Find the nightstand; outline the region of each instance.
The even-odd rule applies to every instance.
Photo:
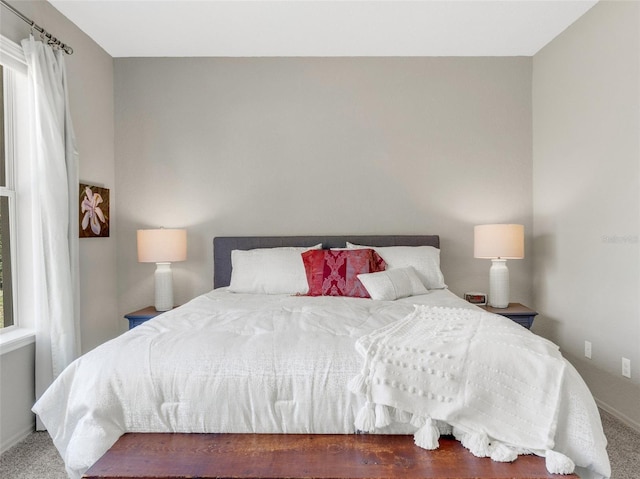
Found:
[[[494,308],[487,305],[479,306],[489,312],[504,316],[521,325],[528,329],[530,329],[533,323],[535,316],[539,313],[519,303],[509,303],[508,307],[504,308]]]
[[[129,322],[129,328],[130,330],[159,315],[165,312],[163,311],[157,311],[154,306],[149,306],[142,309],[129,313],[125,314],[124,316]]]

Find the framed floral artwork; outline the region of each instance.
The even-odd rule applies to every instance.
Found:
[[[79,238],[109,237],[109,189],[87,184],[80,183],[79,188]]]

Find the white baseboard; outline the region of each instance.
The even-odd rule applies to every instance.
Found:
[[[604,402],[594,397],[597,406],[613,416],[631,428],[640,433],[640,424],[611,406]]]
[[[32,424],[23,430],[16,433],[12,436],[8,438],[2,438],[0,445],[0,454],[5,452],[14,446],[28,437],[32,433],[35,431],[35,426]]]

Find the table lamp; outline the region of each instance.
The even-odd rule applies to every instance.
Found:
[[[187,240],[185,229],[162,229],[137,230],[137,242],[138,262],[145,262],[156,263],[155,278],[155,310],[160,311],[167,311],[173,308],[173,293],[171,263],[186,260]]]
[[[474,257],[491,259],[489,301],[489,305],[495,308],[506,308],[509,304],[509,273],[506,263],[506,259],[524,259],[524,226],[515,224],[489,224],[474,226]]]

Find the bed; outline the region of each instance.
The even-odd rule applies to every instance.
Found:
[[[424,449],[436,448],[438,435],[454,433],[475,455],[495,455],[495,460],[513,460],[508,454],[534,453],[547,456],[547,465],[554,457],[569,458],[582,478],[610,477],[606,443],[595,403],[580,376],[553,346],[506,318],[481,312],[446,289],[439,265],[439,238],[435,236],[308,236],[304,237],[220,237],[214,239],[214,289],[102,345],[75,361],[62,373],[34,406],[65,462],[69,477],[78,478],[126,432],[348,434],[364,431],[379,434],[413,434]],[[479,414],[470,414],[469,401],[455,400],[450,385],[464,377],[462,362],[497,371],[488,381],[499,384],[499,375],[525,375],[517,389],[507,382],[500,396],[491,397],[493,386],[472,394],[459,393],[491,403]],[[349,258],[350,275],[367,267],[361,283],[352,279],[331,285],[360,294],[364,289],[380,299],[345,296],[308,296],[323,287],[309,271],[320,260],[325,269],[337,256]],[[407,388],[385,377],[411,367],[411,360],[384,363],[385,356],[370,351],[400,350],[403,343],[409,358],[428,367],[417,368],[419,374],[433,376],[433,389]],[[508,406],[512,393],[548,401],[546,438],[524,438],[521,430],[537,431],[538,413],[532,404]],[[271,266],[291,259],[294,246],[296,258],[302,255],[307,294],[293,294],[286,288],[301,281],[289,263],[280,269],[275,286],[272,278],[259,283]],[[485,361],[500,361],[497,350],[528,350],[499,368]],[[504,434],[495,425],[509,416],[515,430]],[[423,337],[432,342],[426,352],[422,347],[394,341],[412,341]],[[545,377],[556,387],[536,386],[535,376]],[[408,296],[388,300],[389,290],[398,296]],[[481,360],[471,360],[474,347]],[[449,361],[450,369],[434,365]],[[438,334],[424,328],[435,324]],[[392,271],[404,276],[395,280]],[[413,397],[421,399],[414,408]]]

